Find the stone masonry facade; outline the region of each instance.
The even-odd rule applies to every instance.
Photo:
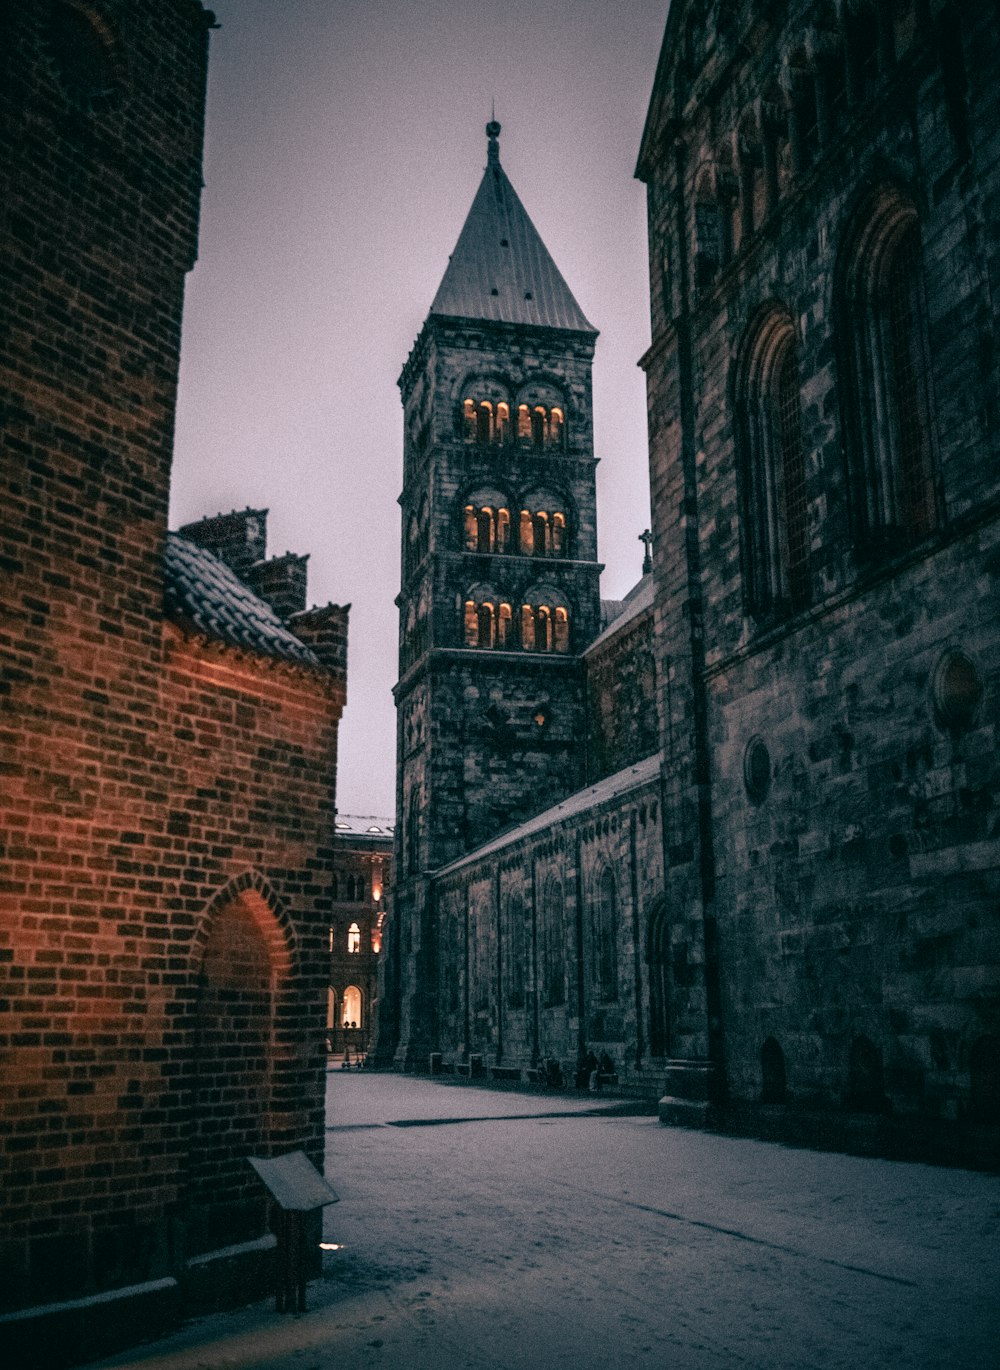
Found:
[[[703,966],[704,1037],[719,1096],[741,1103],[851,1110],[930,1127],[956,1120],[994,1149],[1000,1112],[1000,812],[998,806],[1000,495],[996,297],[1000,279],[1000,26],[996,6],[921,0],[732,4],[672,4],[638,168],[648,192],[653,345],[647,356],[657,635],[663,727],[666,890],[671,919]]]

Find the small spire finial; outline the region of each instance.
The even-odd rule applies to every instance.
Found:
[[[491,118],[486,127],[486,132],[489,140],[488,145],[488,164],[498,164],[499,158],[498,138],[502,128],[495,116],[495,99],[491,106]]]
[[[644,558],[642,570],[643,575],[649,574],[652,570],[652,564],[651,549],[653,538],[650,530],[648,529],[638,536],[638,540],[644,544]]]

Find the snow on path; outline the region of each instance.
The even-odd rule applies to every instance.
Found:
[[[522,1370],[627,1366],[660,1370],[948,1370],[971,1363],[978,1370],[1000,1366],[999,1178],[969,1172],[824,1154],[661,1127],[653,1118],[588,1115],[592,1097],[529,1095],[408,1078],[343,1072],[330,1077],[327,1172],[342,1200],[326,1212],[326,1234],[345,1249],[325,1257],[325,1279],[309,1286],[310,1313],[282,1318],[265,1305],[200,1320],[164,1342],[101,1364],[157,1370],[328,1370],[340,1366],[422,1370]]]

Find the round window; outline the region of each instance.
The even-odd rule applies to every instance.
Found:
[[[767,747],[761,736],[754,736],[749,741],[746,748],[743,767],[745,787],[748,795],[754,803],[761,803],[768,793],[772,776],[770,755]]]
[[[958,649],[950,649],[943,654],[935,670],[933,681],[933,700],[938,719],[943,726],[954,729],[968,729],[975,721],[983,695],[983,685],[977,666],[967,654]]]

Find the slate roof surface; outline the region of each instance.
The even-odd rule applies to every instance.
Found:
[[[528,837],[535,835],[560,822],[642,786],[657,778],[660,768],[661,754],[657,753],[569,796],[561,802],[434,872],[435,877],[447,875]]]
[[[270,606],[251,591],[228,566],[212,553],[174,532],[168,532],[165,553],[165,611],[168,616],[207,636],[266,655],[316,667],[321,664],[312,650],[289,630]]]
[[[335,822],[335,832],[337,837],[346,839],[360,837],[376,840],[384,840],[393,836],[394,830],[394,819],[377,816],[361,816],[338,813]]]
[[[624,601],[602,601],[602,630],[585,650],[585,655],[614,635],[646,610],[652,606],[654,599],[653,576],[647,573],[629,592]],[[605,617],[604,608],[605,604],[617,606],[617,612]]]
[[[582,331],[596,335],[596,329],[588,322],[539,235],[499,161],[496,139],[491,137],[488,164],[448,266],[431,306],[430,314]]]

